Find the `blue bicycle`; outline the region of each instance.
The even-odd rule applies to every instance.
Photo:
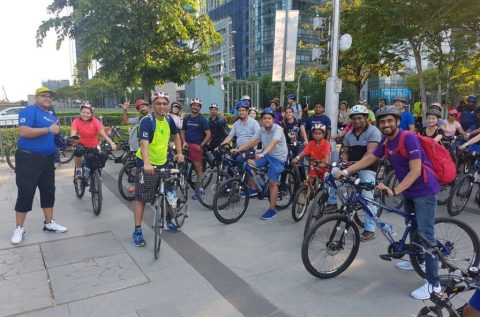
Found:
[[[380,255],[380,259],[388,261],[401,258],[405,255],[409,256],[414,269],[421,277],[425,278],[424,264],[425,250],[421,245],[426,245],[414,229],[415,219],[415,214],[392,208],[362,195],[362,190],[373,190],[374,184],[360,184],[359,180],[355,180],[348,178],[344,178],[340,181],[354,186],[354,190],[348,196],[345,210],[343,214],[336,214],[323,218],[312,227],[304,238],[301,251],[303,264],[309,273],[320,278],[330,278],[339,275],[349,267],[356,257],[360,243],[360,236],[358,227],[353,218],[358,209],[362,209],[372,217],[374,221],[389,243],[387,254]],[[444,258],[453,263],[462,270],[466,270],[472,266],[478,266],[480,259],[478,254],[480,247],[479,239],[475,231],[465,223],[451,218],[435,218],[435,236],[438,247]],[[406,224],[405,230],[398,241],[393,238],[394,234],[391,226],[381,221],[372,210],[374,206],[403,217]],[[442,270],[449,270],[445,266],[439,266],[439,274],[443,274]],[[410,244],[406,241],[410,235]]]

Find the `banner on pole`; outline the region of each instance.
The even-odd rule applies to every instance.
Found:
[[[295,75],[296,52],[299,14],[299,10],[288,10],[288,17],[285,16],[287,11],[283,10],[276,10],[275,27],[274,52],[272,74],[272,81],[277,82],[282,81],[282,67],[285,62],[285,81],[294,81]],[[285,48],[286,50],[286,61],[283,60],[283,54]],[[285,44],[285,31],[287,31],[287,38]],[[286,17],[287,19],[287,23],[285,23]],[[287,26],[287,30],[285,30],[285,26]]]

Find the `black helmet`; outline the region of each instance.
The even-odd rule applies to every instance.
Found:
[[[399,119],[401,118],[401,113],[399,109],[397,107],[393,106],[387,106],[377,110],[376,115],[376,119],[378,120],[382,117],[386,116],[387,115],[392,115]]]
[[[439,110],[435,109],[429,109],[426,113],[427,116],[432,115],[437,117],[438,118],[442,117],[441,116],[441,112]]]

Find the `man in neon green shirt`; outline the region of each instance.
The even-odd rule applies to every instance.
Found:
[[[140,123],[140,148],[136,151],[137,165],[137,170],[134,213],[135,229],[132,237],[133,241],[136,246],[144,246],[145,242],[142,231],[141,225],[144,213],[145,203],[153,201],[157,192],[158,174],[154,174],[155,167],[167,167],[167,159],[170,136],[173,136],[177,154],[175,158],[179,163],[185,161],[182,153],[180,135],[173,119],[167,115],[169,103],[169,99],[168,94],[161,92],[155,92],[152,96],[152,103],[154,112],[148,116],[143,118]],[[176,232],[177,228],[174,224],[168,221],[167,228],[171,231]]]
[[[415,123],[417,127],[422,127],[422,105],[421,101],[417,100],[416,101],[413,106],[413,114]]]

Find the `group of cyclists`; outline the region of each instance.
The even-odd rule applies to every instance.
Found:
[[[231,150],[231,154],[245,153],[251,157],[249,164],[257,168],[266,167],[269,186],[269,207],[261,216],[261,220],[270,220],[278,214],[275,208],[278,191],[278,186],[289,152],[293,153],[292,164],[299,164],[306,157],[321,163],[302,177],[310,185],[325,178],[331,158],[331,120],[324,114],[325,106],[319,102],[314,104],[314,114],[305,120],[305,113],[293,94],[288,94],[288,104],[284,110],[280,110],[280,101],[275,97],[262,112],[258,122],[257,109],[252,108],[250,97],[244,96],[235,106],[236,119],[230,130],[225,118],[219,114],[218,104],[209,105],[210,116],[207,120],[201,115],[202,101],[196,97],[190,101],[190,115],[182,116],[183,105],[176,101],[171,103],[168,94],[163,92],[154,92],[150,100],[154,112],[149,113],[149,102],[139,99],[134,103],[139,115],[133,119],[128,117],[129,102],[124,103],[122,121],[137,127],[133,139],[138,138],[138,147],[135,151],[136,166],[133,244],[140,247],[146,245],[141,228],[145,204],[154,201],[159,177],[154,170],[167,166],[169,147],[173,146],[175,153],[174,159],[181,164],[185,159],[182,149],[188,148],[188,158],[192,163],[198,178],[196,195],[203,195],[201,177],[204,171],[202,164],[205,146],[215,148],[229,145],[234,139],[235,145]],[[387,157],[399,181],[395,187],[390,188],[380,183],[375,187],[390,197],[403,195],[405,210],[416,214],[416,230],[435,244],[434,227],[436,208],[436,195],[440,189],[440,185],[428,159],[416,135],[414,117],[406,108],[406,98],[396,97],[393,107],[380,102],[373,125],[371,111],[362,103],[348,109],[346,103],[342,105],[343,147],[341,161],[353,163],[334,175],[338,178],[356,173],[363,183],[374,183],[378,159]],[[52,194],[53,163],[49,166],[50,158],[54,151],[53,136],[59,132],[55,117],[47,114],[55,92],[43,88],[37,91],[37,103],[21,111],[19,123],[20,129],[19,150],[17,154],[17,184],[20,188],[16,206],[17,216],[17,225],[11,240],[14,245],[20,243],[25,233],[23,228],[26,212],[30,210],[36,187],[40,187],[41,205],[45,213],[44,231],[65,232],[67,228],[56,224],[53,219],[54,185]],[[426,124],[420,131],[422,135],[432,138],[439,142],[456,134],[462,135],[466,139],[461,149],[480,142],[480,112],[476,107],[476,97],[470,96],[464,109],[448,109],[448,120],[441,119],[443,108],[437,104],[431,104],[426,114]],[[103,138],[113,149],[117,147],[105,132],[102,124],[94,115],[94,107],[84,103],[80,108],[80,116],[72,122],[71,136],[80,136],[75,154],[75,166],[80,167],[85,149],[96,147]],[[412,292],[411,296],[417,299],[428,299],[431,292],[440,292],[437,258],[426,254],[425,259],[426,281],[422,286]],[[368,241],[375,238],[375,223],[366,215],[360,241]],[[27,180],[32,172],[23,162],[32,156],[43,166],[36,169],[34,179]],[[248,189],[241,194],[253,197],[259,193],[253,180]],[[334,191],[329,197],[325,211],[337,209]],[[479,316],[478,291],[471,302],[475,313],[467,316]],[[167,229],[173,233],[179,230],[167,215]],[[412,269],[410,262],[397,262],[396,267],[400,269]],[[364,195],[373,198],[373,191],[365,191]],[[244,156],[238,154],[237,161],[242,162]],[[40,148],[39,140],[48,145]]]

